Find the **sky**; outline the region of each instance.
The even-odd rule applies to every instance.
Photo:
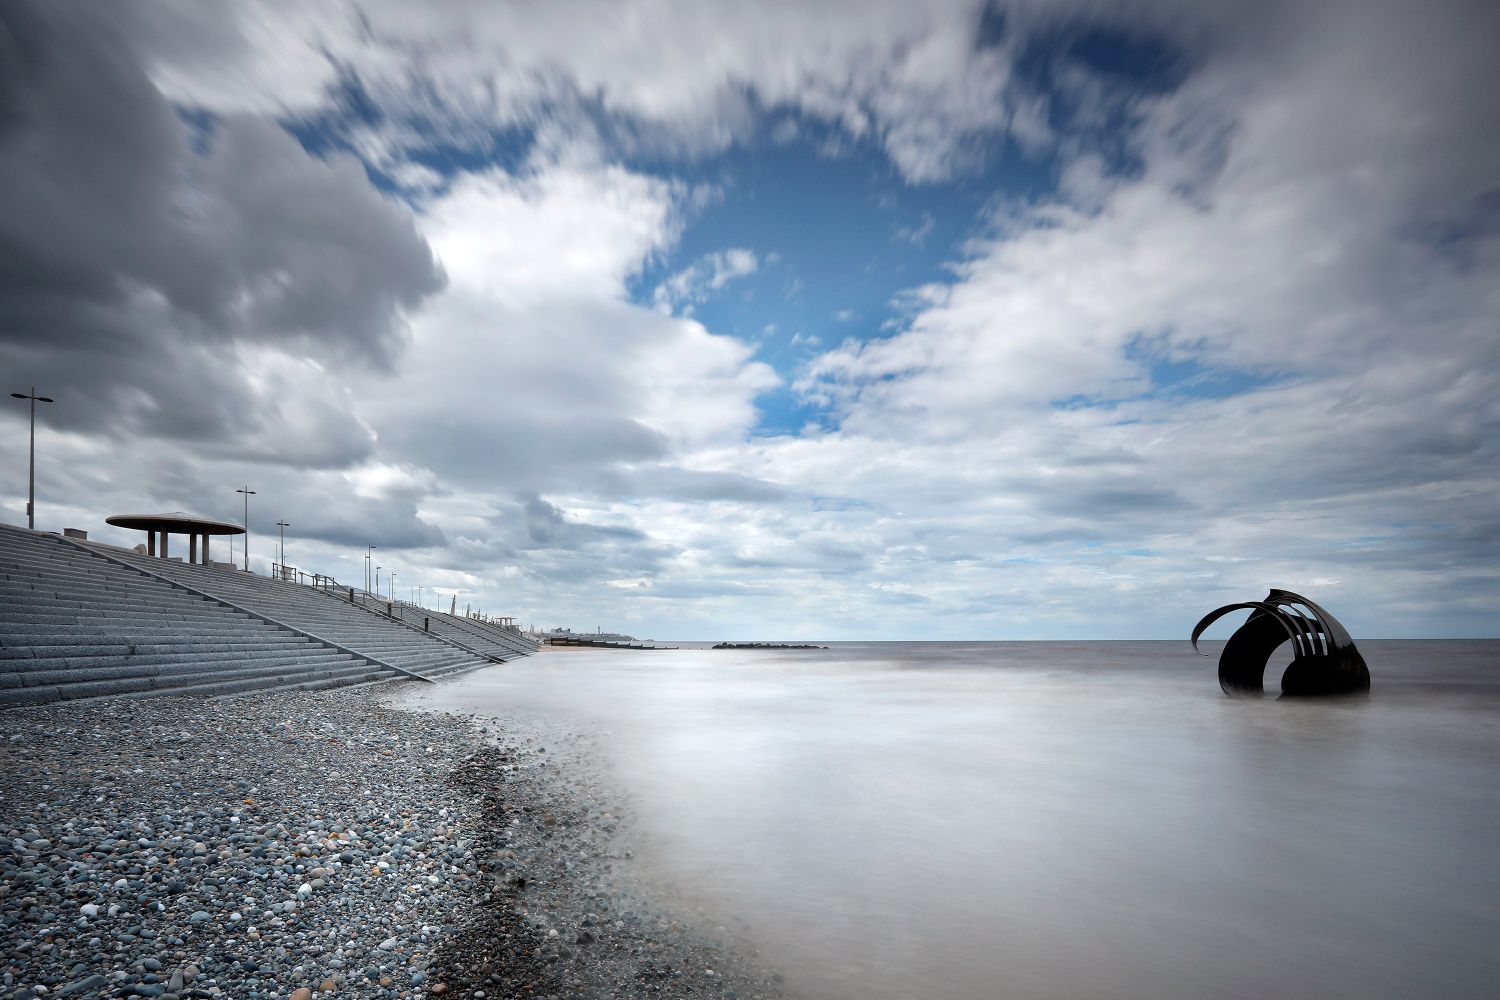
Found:
[[[0,2],[0,28],[0,389],[47,394],[37,422],[37,526],[133,545],[140,536],[103,525],[108,514],[181,510],[238,521],[249,485],[252,566],[269,570],[277,521],[286,521],[286,562],[359,585],[369,544],[386,586],[534,624],[679,639],[1178,638],[1207,610],[1279,587],[1309,595],[1361,636],[1500,636],[1500,5],[1483,0],[1007,2],[623,0],[619,2]],[[0,520],[25,524],[28,410],[11,399],[0,413]]]

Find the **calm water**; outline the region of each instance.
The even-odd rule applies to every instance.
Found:
[[[1361,703],[1226,700],[1216,686],[1214,660],[1194,656],[1183,643],[1089,643],[844,644],[823,652],[550,652],[426,693],[425,703],[581,725],[602,734],[613,769],[638,806],[643,871],[747,932],[796,990],[819,1000],[865,998],[1494,997],[1500,941],[1500,642],[1361,642],[1375,681],[1371,699]]]

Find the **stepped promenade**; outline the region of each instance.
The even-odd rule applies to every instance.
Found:
[[[180,694],[229,695],[269,689],[314,689],[383,683],[396,680],[436,681],[531,653],[538,645],[511,629],[396,602],[330,583],[312,586],[216,567],[156,557],[131,550],[0,524],[0,708],[99,697],[138,698]]]
[[[556,751],[584,737],[519,718],[497,721],[419,709],[441,681],[533,652],[538,645],[511,628],[394,602],[317,577],[315,587],[217,565],[177,559],[0,524],[0,911],[0,1000],[103,997],[425,1000],[434,996],[572,998],[735,996],[776,1000],[784,995],[774,976],[696,927],[686,914],[635,891],[617,805],[602,774]]]

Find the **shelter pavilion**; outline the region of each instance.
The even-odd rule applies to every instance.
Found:
[[[129,529],[143,530],[147,532],[146,553],[152,557],[169,558],[169,537],[173,534],[184,534],[188,536],[188,562],[209,565],[209,538],[214,535],[232,535],[245,534],[245,528],[239,524],[204,518],[179,511],[159,514],[114,515],[106,518],[108,524]],[[157,538],[160,534],[160,552],[158,553]],[[199,537],[202,541],[200,558]]]

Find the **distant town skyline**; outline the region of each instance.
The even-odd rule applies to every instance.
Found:
[[[530,624],[685,639],[1178,638],[1208,609],[1273,585],[1310,595],[1361,637],[1500,635],[1500,70],[1500,6],[1490,3],[941,2],[352,4],[159,2],[6,4],[0,11],[0,359],[9,386],[55,399],[37,412],[36,527],[134,544],[106,515],[179,511],[239,521],[250,489],[251,566],[268,572],[283,520],[289,562],[359,585],[371,545],[386,579]],[[0,412],[0,520],[26,524],[28,404],[11,398]]]

